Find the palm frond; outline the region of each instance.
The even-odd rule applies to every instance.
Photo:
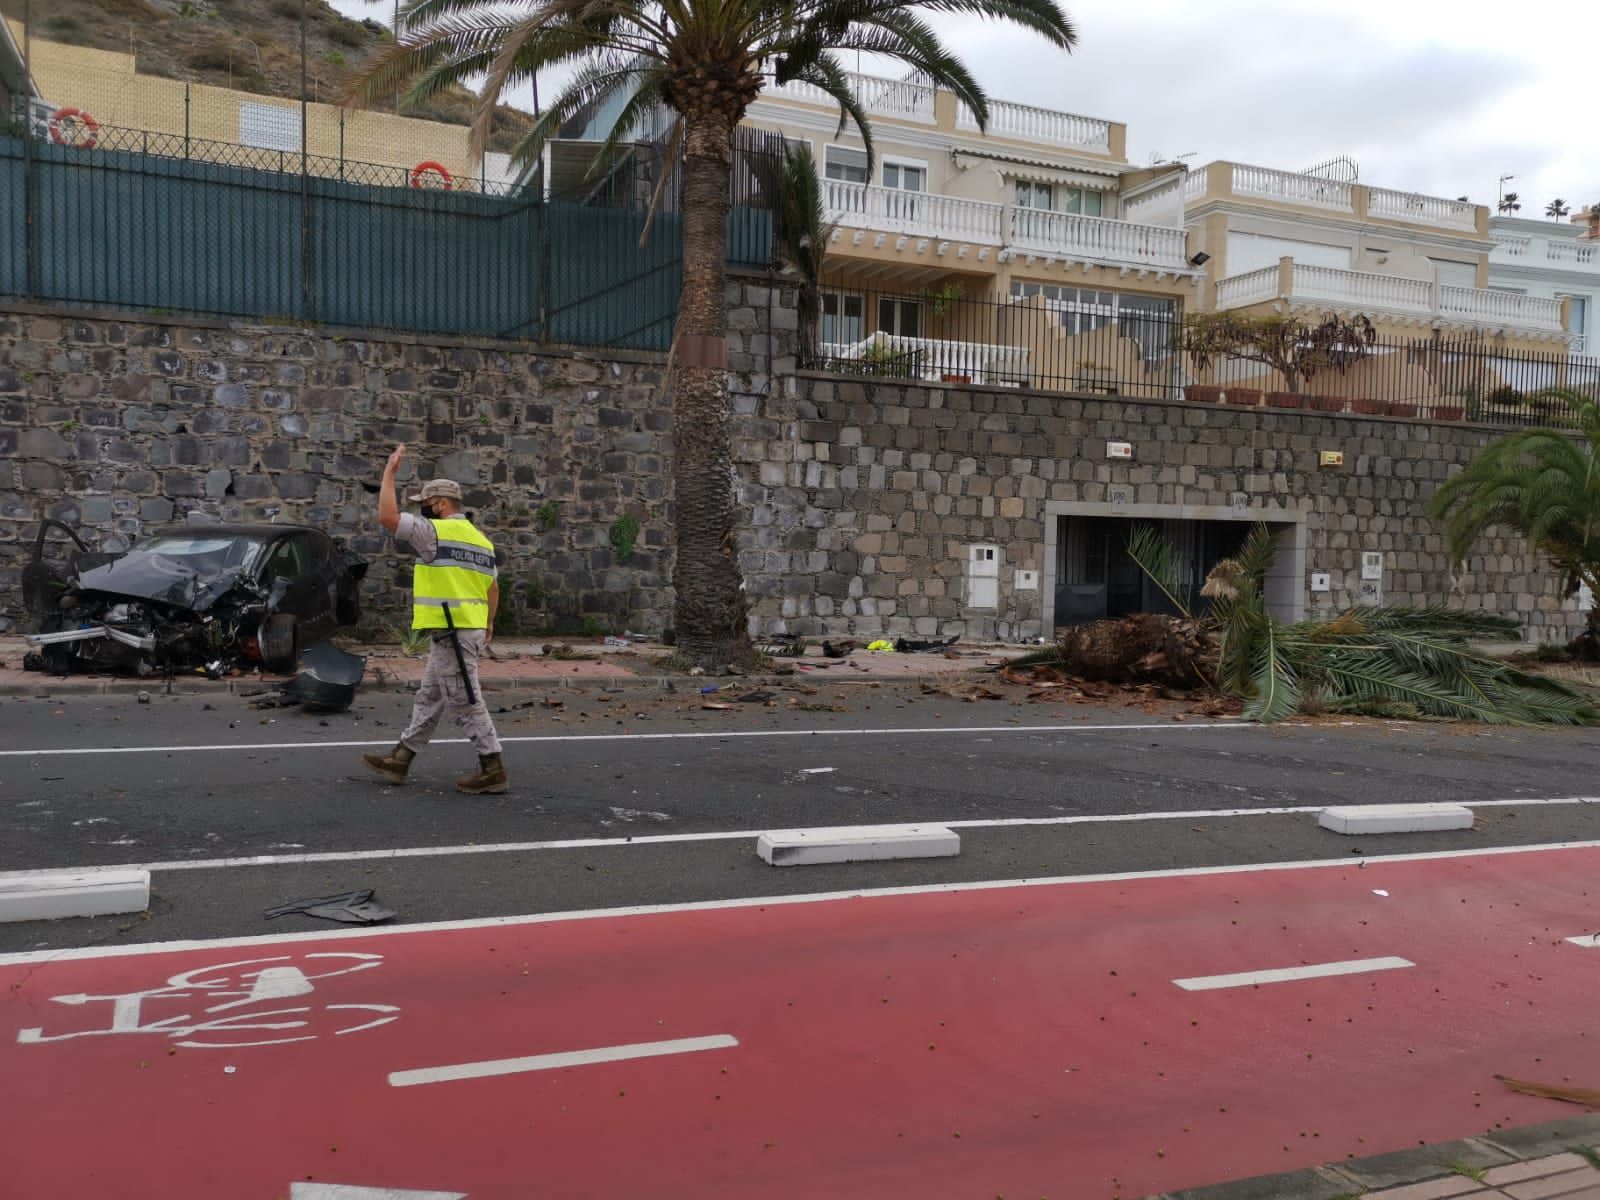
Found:
[[[1162,536],[1152,524],[1137,524],[1129,536],[1126,549],[1129,556],[1140,569],[1162,592],[1177,611],[1186,618],[1193,619],[1193,614],[1186,595],[1182,567],[1176,548],[1171,541]]]
[[[1250,689],[1244,714],[1246,719],[1269,723],[1284,719],[1298,711],[1302,697],[1300,682],[1292,664],[1282,653],[1275,623],[1269,619],[1261,627],[1253,648]]]

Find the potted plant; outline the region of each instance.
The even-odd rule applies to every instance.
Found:
[[[1466,411],[1464,406],[1459,404],[1435,405],[1432,410],[1433,419],[1450,422],[1459,421],[1464,419]]]
[[[1333,413],[1338,413],[1346,410],[1347,402],[1344,397],[1318,394],[1306,398],[1308,407],[1315,411]]]
[[[1265,402],[1268,407],[1288,409],[1299,409],[1303,407],[1306,398],[1297,393],[1289,391],[1269,391],[1266,395]]]
[[[1387,415],[1392,417],[1413,418],[1417,415],[1418,407],[1416,403],[1405,401],[1393,401],[1386,403]]]
[[[1388,405],[1385,401],[1362,397],[1351,400],[1351,411],[1361,415],[1388,415]]]
[[[1236,387],[1225,388],[1224,403],[1234,406],[1256,407],[1260,405],[1262,394],[1261,389]]]
[[[1221,403],[1224,388],[1215,385],[1191,384],[1184,387],[1184,395],[1187,400],[1197,403]]]

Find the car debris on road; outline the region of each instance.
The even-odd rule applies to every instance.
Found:
[[[307,526],[256,524],[194,524],[163,529],[124,553],[94,551],[64,522],[42,520],[31,560],[23,575],[24,602],[39,631],[26,637],[36,649],[24,658],[24,668],[61,675],[77,672],[106,672],[141,676],[197,671],[218,679],[232,669],[256,667],[279,673],[293,672],[303,650],[321,643],[338,628],[355,624],[360,615],[359,585],[369,564],[323,531]],[[77,547],[62,567],[46,557],[48,535],[53,529],[65,534]]]

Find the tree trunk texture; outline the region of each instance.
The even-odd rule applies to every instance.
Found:
[[[686,118],[683,211],[683,283],[670,387],[673,400],[675,633],[681,658],[710,671],[732,665],[749,666],[754,660],[735,542],[735,478],[731,453],[730,402],[726,362],[706,364],[705,340],[726,337],[726,220],[730,207],[729,190],[732,120],[712,114]]]
[[[1154,614],[1137,614],[1114,620],[1104,620],[1070,628],[1058,640],[1061,664],[1067,673],[1083,679],[1124,683],[1159,683],[1179,688],[1208,685],[1209,665],[1216,652],[1208,630],[1200,622]]]

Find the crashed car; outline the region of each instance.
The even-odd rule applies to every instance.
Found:
[[[25,658],[24,667],[54,673],[107,672],[145,675],[200,671],[217,678],[232,668],[257,666],[280,674],[294,670],[301,652],[360,619],[359,586],[369,564],[319,529],[295,525],[199,524],[161,529],[124,553],[91,551],[72,529],[56,520],[42,522],[31,560],[23,575],[24,601],[39,630],[27,638],[37,649]],[[63,567],[46,559],[47,539],[52,530],[65,534],[77,547]]]

